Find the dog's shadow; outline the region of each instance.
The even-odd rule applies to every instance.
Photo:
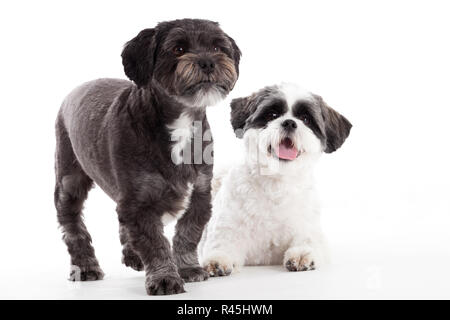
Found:
[[[220,282],[237,281],[238,284],[241,277],[246,277],[249,272],[260,277],[264,272],[263,277],[278,277],[282,273],[290,273],[281,265],[268,265],[266,266],[246,266],[234,272],[230,276],[216,277],[211,277],[205,282],[193,282],[185,284],[185,293],[175,295],[159,296],[151,296],[146,294],[145,287],[145,274],[138,275],[127,278],[126,281],[121,282],[121,290],[125,290],[131,295],[136,297],[154,299],[171,299],[178,298],[182,299],[187,297],[193,291],[197,291],[197,286],[205,286],[209,289],[211,289],[208,284],[214,283],[220,285]]]
[[[151,296],[146,293],[145,284],[145,276],[143,273],[142,276],[135,276],[127,278],[123,285],[121,289],[127,292],[131,296],[142,298],[155,299],[174,299],[174,297],[179,297],[181,298],[189,293],[185,286],[186,293],[184,293],[173,295],[157,295]]]

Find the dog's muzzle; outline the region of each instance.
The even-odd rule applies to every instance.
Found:
[[[291,139],[287,137],[282,139],[278,145],[273,147],[269,145],[268,152],[271,154],[275,156],[279,159],[281,160],[290,161],[294,160],[299,156],[301,152],[300,152],[295,144],[292,139]]]
[[[237,75],[234,63],[231,59],[222,54],[208,55],[200,55],[188,53],[179,58],[179,62],[175,71],[175,78],[174,86],[179,95],[192,95],[201,89],[203,90],[216,89],[224,95],[228,93],[232,88],[237,79]]]
[[[285,131],[290,132],[292,132],[296,130],[297,129],[297,125],[295,121],[290,119],[283,121],[281,125]]]
[[[212,59],[205,57],[203,58],[201,58],[198,60],[198,64],[203,73],[204,73],[207,75],[209,75],[213,73],[215,68],[215,63]]]

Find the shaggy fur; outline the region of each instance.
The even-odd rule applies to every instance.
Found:
[[[122,55],[125,72],[133,82],[116,79],[100,79],[86,83],[77,88],[64,100],[56,121],[56,174],[55,203],[58,218],[71,259],[72,269],[70,280],[102,280],[103,275],[91,244],[91,238],[83,222],[82,207],[90,188],[95,182],[116,202],[120,226],[120,239],[123,246],[123,263],[137,270],[145,270],[147,294],[172,294],[184,292],[183,281],[205,281],[208,276],[198,263],[197,248],[203,229],[210,217],[212,162],[203,160],[204,152],[213,148],[211,139],[200,148],[191,148],[197,131],[208,132],[209,128],[204,107],[226,96],[237,81],[240,52],[233,40],[224,33],[215,22],[187,19],[160,23],[156,28],[143,30],[125,46]],[[172,249],[163,232],[163,226],[170,218],[178,220]],[[196,161],[185,160],[183,153],[191,155]]]
[[[326,260],[326,249],[319,220],[320,207],[317,199],[313,178],[313,168],[322,152],[331,153],[342,145],[349,134],[352,125],[348,120],[326,105],[322,98],[289,84],[264,88],[249,97],[232,100],[231,121],[237,135],[244,138],[246,150],[246,163],[235,166],[218,182],[213,183],[218,190],[213,201],[213,216],[204,233],[201,245],[203,266],[211,276],[230,275],[234,268],[244,265],[262,265],[283,263],[289,271],[301,271],[312,270]],[[289,140],[289,151],[296,151],[291,159],[286,159],[286,155],[281,152],[282,144]]]

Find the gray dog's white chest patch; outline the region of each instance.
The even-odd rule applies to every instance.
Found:
[[[174,213],[164,213],[161,219],[162,223],[166,225],[172,222],[181,218],[184,214],[186,210],[189,206],[192,193],[193,189],[193,185],[192,183],[188,183],[187,190],[185,196],[181,201],[181,209],[178,211]]]

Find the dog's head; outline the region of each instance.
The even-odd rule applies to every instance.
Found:
[[[346,118],[328,106],[321,97],[304,90],[292,84],[283,84],[278,86],[267,87],[255,93],[248,97],[235,99],[231,103],[231,122],[237,136],[244,139],[247,147],[247,152],[258,153],[258,162],[268,164],[275,162],[284,166],[289,166],[293,163],[306,165],[316,158],[323,152],[330,153],[335,151],[344,143],[350,132],[352,125]]]
[[[122,60],[126,75],[140,87],[149,86],[151,79],[155,80],[172,95],[185,104],[192,106],[204,106],[214,104],[225,97],[233,88],[239,73],[238,67],[241,53],[234,40],[222,31],[217,23],[206,20],[190,19],[185,19],[159,23],[155,28],[144,30],[126,44],[122,53]]]

